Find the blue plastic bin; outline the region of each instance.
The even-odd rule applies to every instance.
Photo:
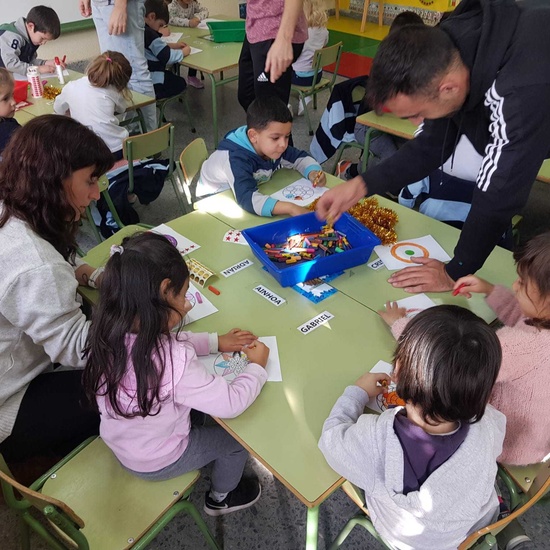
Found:
[[[334,225],[337,230],[345,234],[352,248],[347,251],[297,264],[284,264],[272,262],[264,251],[265,244],[279,243],[283,242],[290,236],[300,233],[319,232],[326,222],[317,220],[314,212],[246,229],[242,232],[256,257],[265,265],[267,270],[283,287],[292,286],[298,283],[347,269],[364,263],[368,261],[375,246],[381,244],[380,239],[346,212]]]

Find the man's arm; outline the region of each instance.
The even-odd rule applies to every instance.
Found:
[[[270,82],[275,83],[290,65],[293,60],[292,40],[298,19],[303,11],[303,0],[285,0],[283,12],[279,29],[276,38],[268,52],[266,59],[265,72],[270,74]]]

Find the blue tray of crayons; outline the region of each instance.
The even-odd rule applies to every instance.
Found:
[[[380,239],[346,212],[334,225],[334,235],[323,243],[333,248],[340,244],[338,252],[329,251],[325,252],[319,243],[302,240],[308,238],[312,241],[320,241],[316,236],[322,232],[326,222],[317,220],[314,212],[246,229],[242,231],[254,254],[281,286],[285,287],[344,270],[367,262],[375,246],[381,244]],[[305,259],[287,263],[286,257],[280,258],[279,251],[284,255],[290,249],[305,251]],[[277,246],[282,243],[287,243],[286,247]],[[268,244],[272,252],[265,250]]]

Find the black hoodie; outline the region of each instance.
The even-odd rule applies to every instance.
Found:
[[[465,222],[452,259],[446,268],[453,280],[478,270],[508,227],[511,219],[525,204],[538,171],[550,148],[550,2],[543,0],[463,0],[441,27],[452,39],[459,51],[463,62],[470,70],[470,90],[464,105],[452,118],[425,120],[421,134],[401,148],[395,155],[363,174],[369,195],[389,191],[396,193],[406,185],[424,178],[440,166],[452,154],[460,136],[465,134],[483,159],[472,201],[472,208]]]

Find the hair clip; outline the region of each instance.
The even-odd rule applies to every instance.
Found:
[[[112,59],[110,57],[106,56],[105,55],[105,59],[109,62],[112,63]]]
[[[110,249],[110,254],[111,258],[114,254],[118,253],[122,255],[122,254],[124,251],[124,249],[122,245],[112,245]]]

